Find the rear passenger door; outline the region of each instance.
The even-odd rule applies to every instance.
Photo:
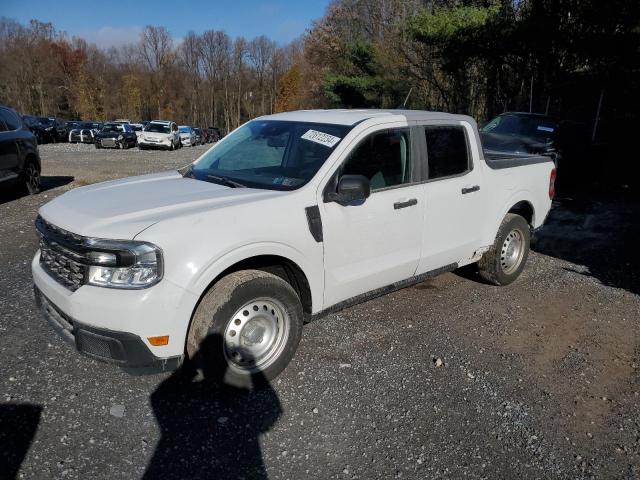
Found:
[[[325,307],[411,277],[415,272],[420,256],[423,213],[423,187],[415,176],[415,160],[413,154],[410,129],[406,127],[394,128],[379,128],[369,131],[350,152],[332,179],[342,175],[363,175],[369,179],[371,186],[371,196],[364,201],[345,204],[323,201],[320,192],[319,206],[323,223],[325,270]]]
[[[420,126],[423,151],[426,156],[424,178],[425,217],[423,226],[421,259],[417,270],[418,274],[463,261],[472,256],[477,248],[483,221],[485,190],[483,186],[482,172],[477,158],[473,158],[469,140],[472,129],[464,124],[435,124]]]

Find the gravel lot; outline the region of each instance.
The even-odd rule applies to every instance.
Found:
[[[206,147],[184,148],[175,152],[95,150],[91,145],[41,145],[45,191],[33,197],[0,197],[0,471],[22,478],[141,478],[246,478],[294,479],[307,478],[373,479],[382,478],[640,478],[640,353],[638,327],[640,316],[640,259],[637,253],[639,203],[607,199],[584,201],[565,199],[557,202],[546,227],[536,235],[535,249],[521,278],[510,287],[493,287],[478,283],[472,270],[453,273],[325,317],[306,326],[299,351],[289,368],[266,391],[229,395],[195,382],[187,384],[174,375],[135,377],[75,353],[56,336],[34,308],[29,263],[37,247],[33,224],[39,206],[73,187],[113,178],[176,168],[196,158]]]

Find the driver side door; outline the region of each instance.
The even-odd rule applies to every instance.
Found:
[[[418,153],[411,150],[411,131],[407,126],[389,128],[382,126],[370,130],[349,153],[321,194],[319,205],[323,227],[325,278],[324,303],[325,308],[348,299],[411,277],[415,274],[420,257],[424,208],[424,188],[418,181],[419,167],[415,163],[421,161]],[[364,200],[344,204],[324,201],[326,189],[331,190],[341,175],[362,175],[368,178],[371,185],[371,195]]]

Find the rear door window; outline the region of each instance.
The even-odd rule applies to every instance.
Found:
[[[427,150],[428,168],[428,179],[430,180],[459,175],[463,174],[471,169],[466,132],[462,126],[433,125],[425,127],[425,134]]]

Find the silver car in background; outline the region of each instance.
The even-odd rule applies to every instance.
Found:
[[[179,126],[180,136],[180,140],[183,146],[190,146],[192,147],[196,145],[197,137],[193,128],[193,127],[185,125],[181,125],[183,126]]]

